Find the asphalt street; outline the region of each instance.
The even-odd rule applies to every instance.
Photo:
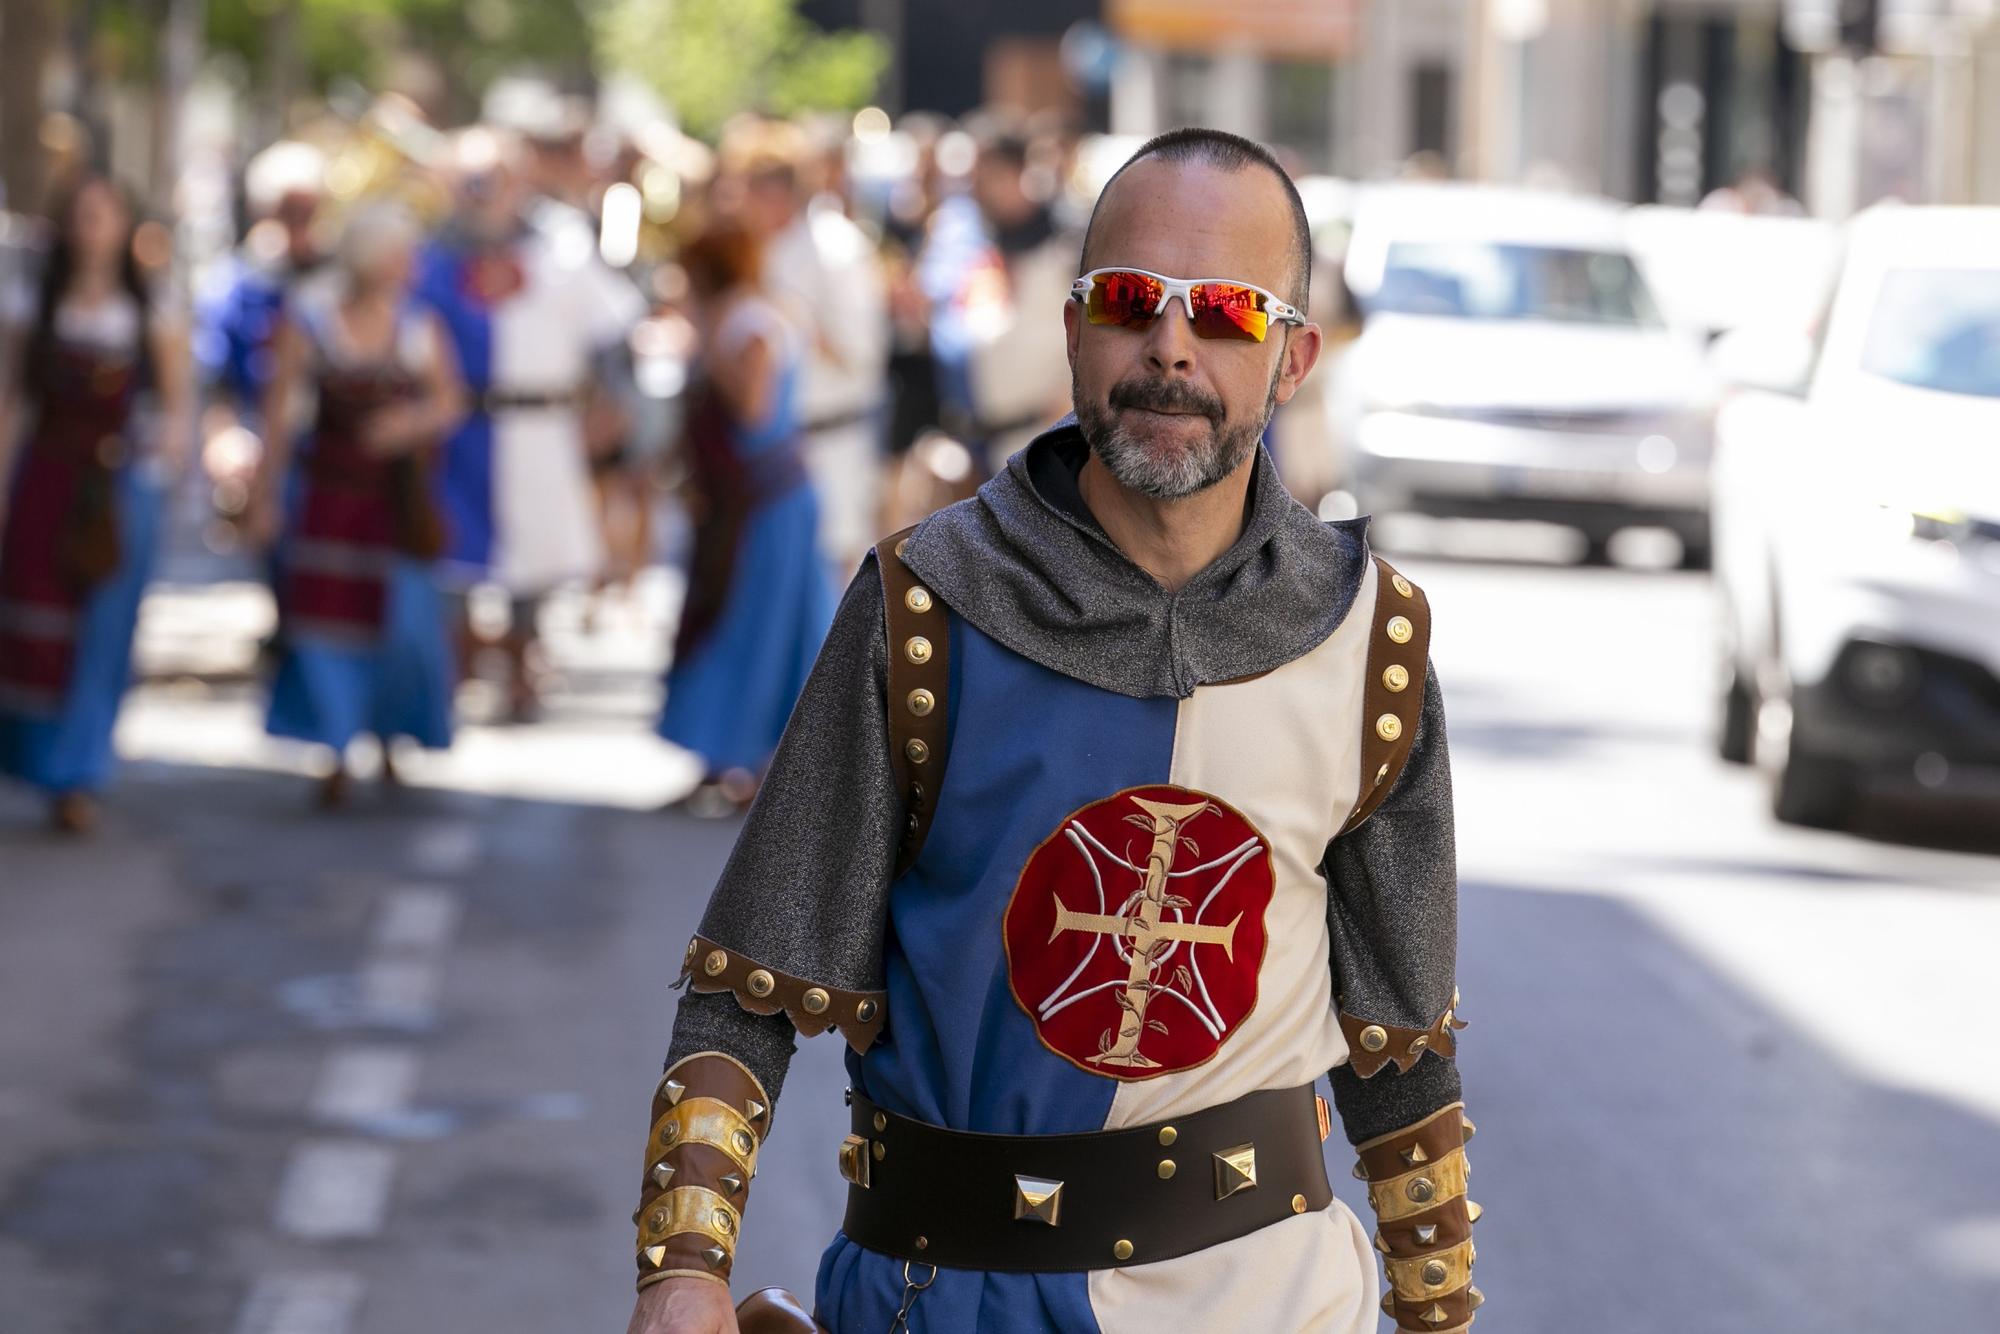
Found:
[[[676,997],[667,988],[735,826],[659,810],[690,773],[649,731],[672,588],[657,580],[587,630],[574,603],[553,612],[560,687],[536,726],[493,724],[475,696],[459,748],[333,815],[312,809],[308,757],[262,739],[250,662],[263,604],[246,585],[168,585],[147,609],[146,679],[120,733],[127,764],[93,841],[57,841],[24,794],[0,793],[0,1330],[7,1334],[530,1334],[624,1329],[641,1136]],[[1984,1329],[2000,1302],[2000,1066],[1987,1022],[2000,926],[2000,857],[1959,849],[1995,823],[1991,810],[1879,801],[1867,838],[1775,827],[1757,775],[1721,765],[1708,751],[1708,605],[1701,575],[1414,557],[1401,564],[1433,597],[1460,814],[1462,1065],[1472,1117],[1484,1334],[1770,1334]],[[833,1151],[844,1131],[840,1048],[824,1038],[801,1045],[752,1199],[737,1274],[806,1291],[843,1199]],[[1329,1157],[1337,1190],[1367,1216],[1337,1136]]]

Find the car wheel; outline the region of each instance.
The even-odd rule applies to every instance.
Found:
[[[1772,790],[1773,814],[1783,823],[1828,829],[1842,829],[1848,821],[1853,800],[1853,777],[1848,767],[1841,762],[1801,753],[1795,743],[1788,746],[1782,763],[1773,775]]]
[[[1717,750],[1721,759],[1731,764],[1749,764],[1753,758],[1756,705],[1755,697],[1740,671],[1732,669],[1726,686],[1720,698],[1718,711]]]

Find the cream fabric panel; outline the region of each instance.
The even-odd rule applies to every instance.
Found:
[[[1270,673],[1246,682],[1201,688],[1180,704],[1170,782],[1216,796],[1242,812],[1272,845],[1276,888],[1266,918],[1267,944],[1255,1008],[1210,1061],[1191,1070],[1119,1084],[1105,1128],[1118,1128],[1180,1116],[1262,1089],[1305,1085],[1347,1058],[1331,995],[1325,883],[1316,870],[1327,843],[1356,801],[1364,676],[1378,571],[1371,562],[1354,605],[1337,631],[1316,649]]]

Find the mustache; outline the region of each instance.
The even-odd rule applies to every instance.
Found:
[[[1136,378],[1122,381],[1111,389],[1108,395],[1108,404],[1115,409],[1136,409],[1158,412],[1189,413],[1202,416],[1218,424],[1226,414],[1219,398],[1184,381]]]

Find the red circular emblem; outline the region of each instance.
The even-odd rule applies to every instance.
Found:
[[[1145,1079],[1195,1067],[1210,1059],[1255,1007],[1259,974],[1266,946],[1265,913],[1275,888],[1269,843],[1240,812],[1208,794],[1163,784],[1127,790],[1074,811],[1028,859],[1009,903],[1003,924],[1011,988],[1046,1046],[1086,1071],[1123,1080]]]

